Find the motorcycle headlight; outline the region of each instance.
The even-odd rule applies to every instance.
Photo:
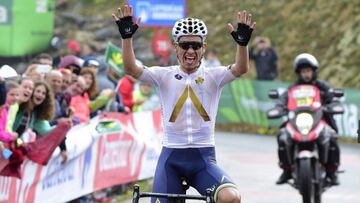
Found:
[[[306,135],[311,131],[314,121],[313,116],[309,113],[299,113],[296,117],[295,123],[298,129],[302,135]]]

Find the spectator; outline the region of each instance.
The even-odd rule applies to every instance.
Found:
[[[95,99],[98,94],[98,89],[95,72],[94,69],[83,69],[80,74],[80,75],[84,77],[86,84],[85,88],[85,92],[87,92],[88,93],[90,98]]]
[[[97,87],[95,73],[93,69],[83,69],[80,74],[85,80],[85,85],[84,92],[81,94],[72,97],[71,101],[70,106],[73,111],[73,115],[79,118],[81,122],[85,122],[89,121],[90,117],[90,113],[95,111],[102,107],[104,107],[109,100],[111,99],[111,95],[106,95],[104,94],[97,97],[98,91],[97,92]],[[92,101],[89,100],[91,99]]]
[[[160,105],[159,99],[156,94],[152,94],[152,89],[151,85],[143,82],[141,82],[138,90],[135,90],[133,93],[133,97],[134,103],[143,103],[139,105],[135,104],[133,107],[133,112],[144,111],[150,111],[155,109],[159,107]]]
[[[94,73],[89,69],[85,69],[87,70],[82,70],[81,75],[84,78],[85,82],[85,86],[82,88],[83,90],[80,94],[76,95],[71,98],[70,107],[72,111],[72,115],[80,119],[80,122],[86,122],[90,120],[90,94],[95,97],[97,93],[95,80]]]
[[[96,47],[92,45],[88,44],[84,44],[83,46],[82,53],[82,58],[86,59],[85,60],[89,57],[96,57]]]
[[[63,57],[60,62],[59,67],[60,69],[64,68],[65,69],[69,69],[73,74],[78,75],[79,75],[81,70],[80,59],[77,57],[73,55],[66,55],[68,56]]]
[[[80,121],[78,117],[74,116],[70,106],[72,98],[78,95],[82,94],[85,88],[85,81],[83,77],[79,75],[76,79],[76,81],[68,86],[67,87],[65,91],[61,93],[56,96],[56,102],[55,102],[58,106],[56,110],[55,118],[51,121],[51,125],[56,125],[58,123],[65,122],[69,122],[72,124],[78,124]],[[68,156],[67,153],[67,149],[65,140],[63,140],[60,144],[59,146],[61,151],[61,155],[63,160],[63,163],[67,161]]]
[[[203,60],[204,64],[205,67],[209,67],[209,68],[213,67],[217,67],[221,66],[221,64],[217,56],[217,51],[212,49],[210,49],[207,53],[206,58]]]
[[[36,133],[37,137],[40,137],[45,135],[53,129],[48,122],[53,119],[55,115],[55,105],[53,93],[50,87],[46,82],[42,81],[37,81],[34,85],[34,91],[29,101],[25,103],[24,108],[20,108],[16,116],[14,127],[15,131],[21,134],[18,129],[25,129],[29,128]],[[26,113],[28,117],[27,123],[23,123],[22,120]]]
[[[55,126],[51,126],[49,121],[53,119],[55,115],[55,101],[54,96],[52,90],[48,84],[44,81],[37,81],[34,85],[34,91],[29,101],[23,104],[24,108],[20,108],[16,116],[14,124],[14,129],[22,136],[26,129],[26,134],[31,134],[35,133],[37,139],[38,138],[44,136],[50,132]],[[67,159],[67,153],[65,144],[65,140],[59,145],[61,153],[60,154],[64,163]],[[59,123],[64,122],[70,122],[67,120],[59,120]],[[24,123],[24,117],[27,120]]]
[[[120,94],[119,87],[121,83],[119,81],[115,89],[114,96],[107,104],[104,110],[107,112],[118,112],[127,113],[131,112],[131,110],[123,104]]]
[[[60,99],[62,92],[63,82],[63,78],[62,73],[58,70],[52,70],[47,76],[46,78],[48,83],[50,86],[54,94],[55,102],[55,118],[51,121],[50,122],[51,125],[56,125],[58,120],[61,118],[56,116],[59,115],[61,110],[60,104],[58,100],[59,97]]]
[[[100,57],[98,61],[99,61],[99,66],[96,78],[97,78],[98,85],[100,93],[103,90],[108,89],[112,89],[112,91],[115,87],[114,83],[109,79],[107,75],[108,69],[108,65],[106,64],[105,59],[104,57]]]
[[[89,96],[90,97],[90,101],[89,106],[91,114],[91,117],[95,116],[97,112],[96,111],[106,106],[106,105],[110,100],[112,98],[116,95],[114,91],[110,89],[106,89],[100,92],[100,94],[99,95],[98,87],[96,79],[96,73],[95,75],[96,70],[93,68],[86,68],[82,70],[80,76],[81,74],[84,78],[86,82],[86,86],[85,91]]]
[[[7,126],[8,131],[10,129],[15,132],[16,131],[21,138],[22,135],[26,129],[25,127],[29,120],[29,116],[27,112],[22,112],[23,115],[22,118],[18,117],[17,116],[19,109],[25,109],[25,107],[29,101],[32,96],[34,87],[34,82],[29,78],[23,78],[20,82],[20,93],[18,103],[11,105],[9,112]],[[16,127],[15,125],[15,121],[17,122]],[[17,121],[15,120],[18,119]]]
[[[60,71],[62,75],[63,80],[62,81],[62,91],[64,91],[73,83],[73,79],[71,71],[68,69],[60,69]]]
[[[7,81],[6,84],[6,100],[5,107],[6,105],[9,111],[10,106],[17,104],[19,100],[20,94],[20,85],[17,83],[13,81]],[[12,129],[9,129],[7,130],[12,131]]]
[[[61,94],[62,90],[63,82],[63,77],[62,73],[58,70],[53,70],[49,72],[46,77],[48,83],[52,89],[53,92],[55,96],[59,94]]]
[[[63,77],[60,71],[56,70],[52,70],[47,76],[47,80],[54,94],[55,102],[55,117],[50,123],[51,125],[55,125],[57,124],[59,119],[61,119],[62,118],[57,116],[61,114],[61,107],[59,101],[62,96],[63,92],[62,87],[63,87],[62,82],[63,84]],[[70,118],[69,120],[71,120]]]
[[[6,101],[4,105],[0,107],[1,108],[0,112],[0,141],[4,142],[8,142],[13,140],[17,138],[18,134],[16,132],[12,132],[11,129],[9,131],[7,128],[8,115],[9,107],[17,102],[18,102],[20,91],[20,85],[12,81],[10,81],[6,83]]]
[[[62,118],[57,115],[61,115],[61,109],[59,101],[60,96],[61,98],[62,90],[62,86],[63,80],[62,73],[58,70],[52,70],[47,76],[47,80],[54,94],[55,104],[55,117],[54,119],[50,121],[50,126],[54,126],[59,122],[68,122],[72,123],[72,120],[69,118]],[[67,149],[65,139],[60,143],[59,147],[60,149],[63,162],[67,161],[68,156],[67,155]]]
[[[79,56],[81,51],[81,48],[78,42],[77,41],[72,39],[71,41],[70,39],[67,43],[66,50],[68,54],[72,55]]]
[[[4,65],[0,67],[0,78],[2,78],[1,80],[5,79],[8,80],[17,80],[19,75],[18,74],[15,69],[8,65]]]
[[[13,81],[9,81],[6,85],[6,100],[5,104],[0,107],[0,149],[2,153],[5,148],[3,142],[9,142],[16,139],[19,135],[15,132],[12,132],[11,129],[9,131],[7,128],[8,115],[9,107],[14,104],[18,101],[19,93],[19,85]]]
[[[250,59],[254,60],[255,62],[257,77],[258,80],[274,80],[278,76],[277,65],[278,57],[276,52],[274,48],[271,47],[271,43],[269,39],[268,38],[260,37],[256,37],[253,42],[253,46],[250,48],[249,55]]]
[[[79,122],[79,119],[72,116],[72,110],[70,107],[70,105],[72,98],[83,93],[86,87],[86,83],[84,78],[82,76],[78,76],[75,82],[73,83],[69,86],[67,88],[60,97],[57,98],[58,102],[59,102],[61,111],[56,116],[59,118],[72,118],[72,121],[76,123],[73,124],[75,124]]]
[[[91,56],[93,57],[88,57],[84,60],[83,67],[84,68],[90,68],[94,69],[94,70],[96,74],[100,65],[100,62],[95,58],[97,57]]]
[[[145,101],[140,99],[139,100],[135,102],[133,99],[133,96],[134,84],[136,80],[135,78],[129,75],[125,75],[119,82],[119,94],[122,101],[123,105],[129,108],[131,112],[132,110],[133,112],[133,106],[136,105],[140,105]]]
[[[47,65],[32,63],[27,68],[24,74],[25,76],[30,78],[34,81],[43,80],[45,78],[45,74],[46,74],[52,70],[52,66],[48,65]]]
[[[33,61],[34,64],[41,64],[46,65],[53,66],[53,58],[50,54],[44,53],[39,54],[38,57],[37,55]]]

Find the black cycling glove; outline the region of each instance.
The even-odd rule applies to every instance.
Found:
[[[235,30],[231,32],[231,34],[235,41],[241,46],[247,46],[248,43],[251,37],[252,32],[253,30],[249,25],[242,23],[238,23],[238,26],[236,32]]]
[[[134,33],[135,33],[138,28],[138,25],[133,22],[133,20],[132,16],[125,16],[127,17],[120,18],[120,19],[116,21],[117,26],[118,24],[119,31],[123,39],[131,38]]]

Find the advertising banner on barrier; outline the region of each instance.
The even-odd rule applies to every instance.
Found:
[[[224,87],[219,105],[217,120],[217,122],[226,124],[227,123],[246,123],[267,128],[270,127],[277,127],[282,123],[282,119],[272,120],[267,119],[266,112],[275,106],[275,100],[268,98],[268,91],[272,89],[276,89],[281,93],[287,90],[287,87],[291,84],[277,81],[261,81],[255,80],[239,79]],[[341,100],[345,108],[345,113],[341,115],[335,115],[335,119],[341,136],[351,137],[355,138],[357,135],[358,124],[360,103],[360,91],[353,89],[345,89],[345,96],[341,98]]]
[[[61,158],[59,154],[59,150],[55,151],[47,166],[42,166],[29,161],[25,161],[22,168],[22,179],[11,178],[7,177],[0,177],[0,203],[53,203],[66,202],[89,193],[111,186],[152,177],[154,173],[158,157],[160,153],[161,147],[160,137],[163,131],[160,123],[160,111],[153,112],[142,112],[126,115],[115,113],[110,113],[105,116],[93,118],[89,123],[79,125],[72,128],[67,135],[66,142],[69,156],[69,160],[65,164],[61,164]]]

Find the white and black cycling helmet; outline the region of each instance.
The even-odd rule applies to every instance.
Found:
[[[296,73],[299,73],[300,69],[304,67],[310,67],[315,71],[313,72],[317,72],[319,68],[319,64],[317,60],[313,55],[306,53],[302,53],[297,56],[294,61],[294,69]]]
[[[179,38],[183,36],[199,36],[201,37],[203,42],[204,42],[207,36],[207,28],[205,24],[202,20],[194,18],[189,17],[187,18],[181,19],[176,22],[172,30],[172,35],[174,42],[178,42]]]

